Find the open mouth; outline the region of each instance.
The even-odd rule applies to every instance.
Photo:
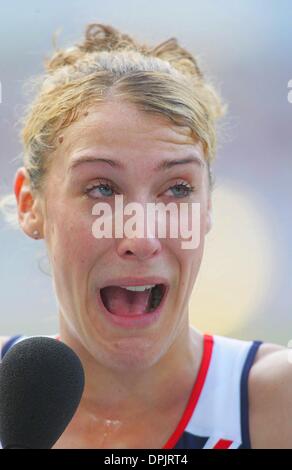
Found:
[[[154,285],[136,286],[128,286],[124,287],[120,286],[108,286],[100,289],[100,293],[101,299],[106,309],[113,315],[126,316],[136,316],[154,312],[157,310],[166,294],[166,285],[162,284],[152,284]]]

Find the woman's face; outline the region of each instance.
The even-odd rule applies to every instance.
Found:
[[[200,266],[204,244],[204,237],[209,229],[209,214],[210,204],[207,168],[204,159],[202,145],[193,141],[188,127],[178,127],[162,116],[142,113],[132,105],[116,101],[89,108],[88,113],[62,131],[63,140],[53,156],[45,185],[43,231],[51,264],[55,288],[63,321],[71,335],[78,339],[95,359],[110,368],[145,368],[156,363],[170,347],[175,342],[182,338],[188,327],[188,301]],[[96,203],[107,203],[114,214],[115,198],[117,194],[123,196],[124,206],[131,202],[139,203],[146,213],[147,203],[200,203],[200,224],[195,226],[195,231],[200,232],[200,245],[195,249],[182,249],[182,237],[175,238],[154,236],[111,238],[95,238],[92,229],[97,216],[91,212]],[[156,288],[158,293],[165,291],[159,313],[142,313],[149,310],[149,291],[136,292],[123,288],[138,285],[164,284],[163,290]],[[200,160],[185,163],[178,162],[190,157]],[[166,160],[177,163],[157,167]],[[186,187],[195,187],[189,195]],[[104,159],[99,161],[83,161],[87,159]],[[156,224],[162,218],[156,217]],[[129,214],[123,221],[130,219]]]

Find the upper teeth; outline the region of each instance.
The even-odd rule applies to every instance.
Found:
[[[155,283],[154,285],[135,286],[125,286],[127,287],[121,286],[122,287],[123,287],[128,290],[133,291],[141,292],[146,290],[155,287]]]

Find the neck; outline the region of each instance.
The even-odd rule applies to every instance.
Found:
[[[85,387],[80,406],[86,411],[105,418],[118,419],[129,414],[133,416],[141,415],[154,410],[162,413],[174,408],[178,402],[186,404],[196,379],[201,363],[203,351],[203,337],[201,333],[187,325],[169,349],[159,361],[147,370],[122,372],[108,368],[94,358],[75,336],[69,331],[65,322],[61,320],[60,327],[61,340],[75,351],[83,365],[85,373]]]

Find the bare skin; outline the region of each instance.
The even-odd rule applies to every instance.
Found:
[[[60,330],[61,339],[79,355],[85,371],[86,381],[84,393],[76,415],[54,448],[161,448],[174,431],[184,411],[200,367],[203,349],[202,333],[190,327],[188,316],[188,303],[200,266],[204,249],[204,239],[211,227],[211,197],[202,145],[192,138],[189,129],[175,126],[164,117],[143,114],[132,105],[115,101],[91,108],[77,121],[62,131],[58,137],[59,146],[50,158],[51,162],[42,194],[33,194],[30,188],[28,175],[23,167],[18,170],[15,179],[15,192],[18,203],[19,224],[29,237],[37,229],[45,241],[52,268],[54,284],[59,306]],[[91,229],[94,218],[91,212],[93,205],[98,201],[113,203],[113,196],[104,195],[100,189],[92,189],[89,194],[84,191],[94,183],[110,185],[129,202],[200,202],[200,245],[194,250],[183,250],[179,239],[140,238],[94,239]],[[139,330],[129,330],[111,325],[99,311],[96,300],[96,291],[107,279],[132,275],[139,277],[154,275],[167,279],[170,289],[161,315],[156,323]],[[259,352],[250,383],[252,410],[252,442],[258,445],[258,436],[265,423],[254,393],[259,394],[264,372],[259,364],[276,355],[264,346]],[[181,160],[194,155],[200,162],[179,164],[167,170],[154,171],[155,166],[164,160]],[[87,155],[109,159],[125,167],[119,168],[104,162],[88,162],[72,167],[73,161]],[[194,192],[183,198],[176,197],[171,188],[183,182],[195,188]],[[282,347],[270,344],[271,349]],[[268,405],[273,408],[272,396]]]
[[[261,346],[258,352],[255,363],[251,369],[249,379],[249,409],[250,431],[251,447],[261,449],[292,449],[292,396],[291,392],[292,388],[292,371],[291,352],[288,348],[278,345],[267,343]]]

